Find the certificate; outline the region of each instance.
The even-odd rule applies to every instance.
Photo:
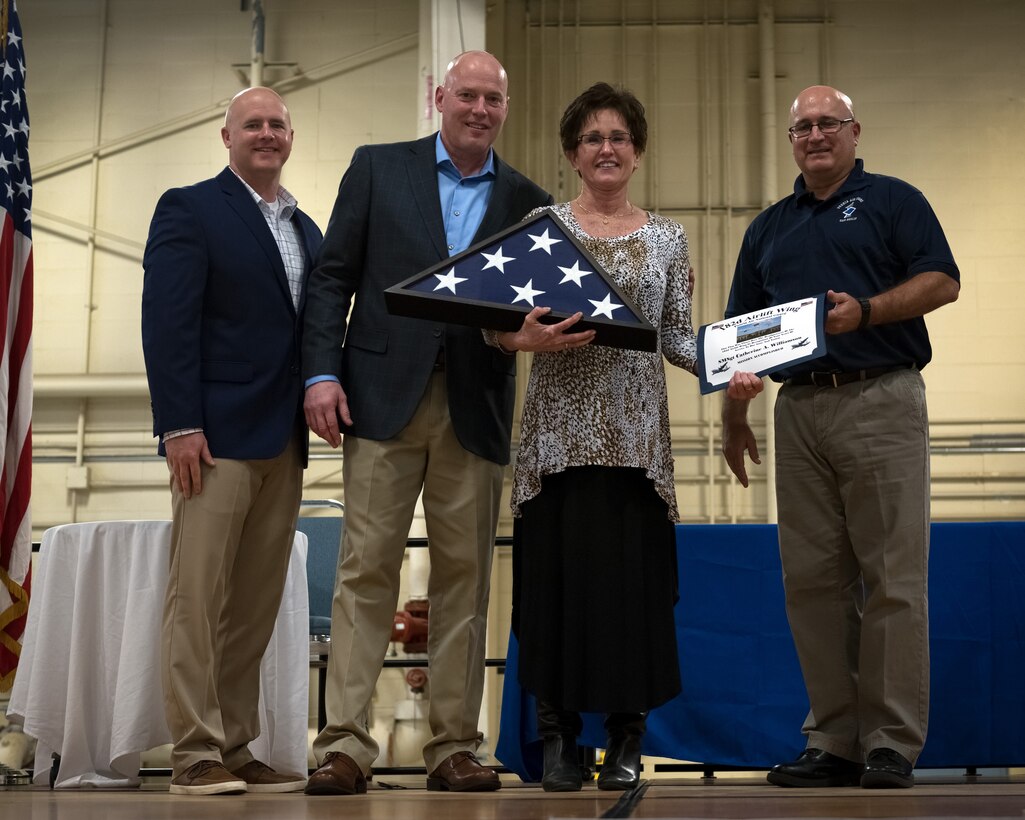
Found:
[[[698,372],[701,393],[706,394],[725,388],[735,370],[753,372],[760,376],[824,355],[826,351],[824,335],[825,293],[815,296],[775,306],[700,327],[698,335]]]

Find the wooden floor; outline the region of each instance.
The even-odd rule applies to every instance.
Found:
[[[539,787],[508,778],[500,791],[487,794],[450,794],[425,791],[422,778],[394,778],[373,784],[367,795],[348,797],[307,797],[301,794],[186,797],[168,795],[166,782],[148,784],[137,790],[115,791],[89,789],[51,792],[45,788],[18,786],[0,790],[0,820],[19,818],[55,820],[283,820],[306,818],[327,820],[529,820],[545,818],[597,818],[605,816],[648,818],[939,818],[990,817],[1022,819],[1025,814],[1025,778],[995,778],[931,777],[919,773],[917,787],[908,790],[816,789],[782,789],[767,785],[762,777],[704,780],[697,775],[647,781],[647,787],[632,805],[623,805],[631,795],[599,791],[590,783],[579,793],[546,795]]]

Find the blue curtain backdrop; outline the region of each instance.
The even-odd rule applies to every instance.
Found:
[[[678,525],[677,530],[681,598],[675,611],[683,690],[677,698],[651,713],[644,742],[644,754],[713,765],[764,768],[796,756],[805,746],[800,730],[808,705],[786,617],[775,525]],[[918,766],[948,768],[1025,765],[1025,522],[933,524],[931,536],[930,575],[931,708],[928,740]],[[542,769],[533,698],[518,686],[516,638],[511,636],[505,678],[500,736],[495,755],[524,780],[539,781]],[[598,748],[606,742],[601,715],[586,715],[581,742]],[[595,612],[594,628],[600,630],[603,614]]]

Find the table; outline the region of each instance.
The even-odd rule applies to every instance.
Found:
[[[47,784],[53,751],[62,756],[56,788],[87,786],[120,787],[137,785],[141,752],[171,741],[164,714],[160,675],[160,634],[164,593],[169,567],[170,521],[112,521],[62,525],[44,532],[34,576],[22,652],[7,714],[37,740],[33,782]],[[255,756],[281,771],[307,771],[308,717],[308,603],[306,577],[307,536],[297,532],[276,627],[261,666],[260,735],[250,746]]]
[[[723,767],[764,768],[795,757],[806,745],[800,728],[809,707],[786,616],[775,525],[677,525],[680,599],[675,611],[683,693],[650,714],[643,746],[644,754]],[[1025,765],[1025,699],[1022,695],[1025,661],[1025,521],[985,523],[936,523],[932,524],[929,578],[931,678],[931,707],[927,742],[917,765],[924,768],[1008,767]],[[514,637],[510,639],[496,757],[525,780],[541,779],[541,749],[532,697],[517,685],[518,648]],[[600,715],[585,715],[582,742],[599,748],[606,742]],[[595,613],[595,628],[600,630],[603,614]]]

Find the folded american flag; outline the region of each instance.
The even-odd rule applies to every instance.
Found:
[[[652,351],[656,350],[656,331],[630,299],[623,294],[610,277],[556,216],[544,211],[384,291],[388,310],[393,314],[513,332],[521,326],[524,316],[537,305],[552,308],[542,321],[553,323],[580,311],[584,318],[572,330],[596,329],[596,344]]]

